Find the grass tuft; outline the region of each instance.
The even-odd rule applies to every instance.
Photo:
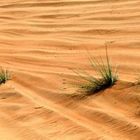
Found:
[[[89,96],[90,95],[91,95],[107,88],[113,86],[118,79],[117,71],[116,68],[114,72],[112,69],[112,65],[111,67],[108,55],[107,46],[106,47],[106,66],[104,63],[102,58],[99,59],[101,60],[100,63],[97,59],[93,58],[89,58],[90,61],[92,66],[96,73],[99,77],[99,78],[94,77],[85,72],[85,71],[81,73],[77,72],[76,73],[83,79],[87,81],[87,84],[81,86],[82,89],[85,89]]]
[[[1,68],[0,71],[0,84],[2,84],[6,83],[6,81],[10,80],[10,74],[8,70]]]

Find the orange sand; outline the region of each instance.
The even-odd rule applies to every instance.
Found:
[[[140,71],[140,0],[1,0],[0,5],[0,65],[8,70],[12,71],[12,80],[8,81],[5,85],[0,86],[0,140],[140,140],[140,86],[132,86],[129,82],[135,81]],[[120,81],[114,86],[95,96],[91,96],[82,100],[74,99],[65,95],[74,93],[78,91],[72,87],[69,81],[74,79],[75,83],[79,79],[71,69],[81,68],[92,74],[92,70],[89,64],[88,57],[88,52],[95,57],[105,56],[105,43],[107,43],[110,58],[113,66],[118,65]]]

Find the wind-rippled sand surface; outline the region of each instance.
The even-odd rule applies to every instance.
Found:
[[[136,80],[140,71],[140,0],[1,0],[0,5],[0,65],[5,68],[12,71],[12,80],[0,87],[0,139],[3,140],[140,140],[140,87],[132,85],[128,83]],[[115,86],[100,93],[96,96],[91,96],[85,99],[80,100],[71,98],[68,94],[79,93],[71,84],[71,80],[76,82],[80,80],[75,74],[72,69],[82,69],[92,73],[88,58],[88,54],[97,58],[105,56],[105,44],[108,44],[108,52],[113,66],[118,65],[120,79],[126,82],[118,82]]]

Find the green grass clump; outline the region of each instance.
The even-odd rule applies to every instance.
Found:
[[[116,69],[114,72],[112,69],[112,65],[111,67],[108,55],[107,48],[106,46],[106,63],[105,65],[102,58],[99,60],[101,60],[100,62],[94,58],[89,58],[89,59],[91,63],[92,67],[96,73],[99,77],[100,78],[97,78],[88,74],[89,73],[84,72],[80,74],[79,73],[79,72],[76,73],[83,79],[87,81],[87,84],[81,86],[81,88],[85,89],[88,94],[88,95],[96,93],[109,87],[113,86],[118,79],[117,73]]]
[[[8,70],[1,68],[0,71],[0,84],[2,84],[6,83],[7,80],[10,80],[10,74]]]

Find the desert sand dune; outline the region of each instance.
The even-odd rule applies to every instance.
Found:
[[[12,72],[12,79],[5,84],[0,86],[0,140],[140,140],[140,87],[131,83],[136,81],[140,72],[140,0],[5,0],[1,0],[0,5],[0,66],[6,68]],[[94,74],[92,70],[88,58],[90,54],[96,58],[105,57],[105,44],[108,44],[108,52],[113,66],[118,66],[119,80],[116,85],[98,94],[82,99],[76,98],[72,98],[70,94],[79,94],[78,87],[72,87],[71,82],[77,83],[80,79],[71,69],[82,69]]]

